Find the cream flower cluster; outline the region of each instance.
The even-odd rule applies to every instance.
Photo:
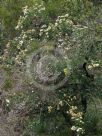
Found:
[[[19,18],[17,26],[14,28],[17,30],[23,29],[23,26],[26,21],[28,21],[29,16],[34,16],[32,17],[36,16],[35,17],[43,13],[44,10],[45,12],[45,7],[42,1],[40,4],[36,3],[35,4],[34,6],[29,8],[30,7],[26,6],[22,8],[23,14],[24,15],[19,17],[21,18]]]
[[[47,24],[46,21],[44,24],[44,20],[41,26],[38,25],[40,24],[36,24],[43,20],[43,18],[45,11],[46,10],[43,2],[39,3],[41,4],[36,3],[33,7],[29,7],[27,6],[23,7],[22,12],[23,10],[23,16],[20,16],[20,18],[16,27],[17,30],[21,31],[21,34],[13,40],[13,42],[9,44],[9,47],[7,44],[7,50],[5,50],[5,52],[4,59],[6,55],[7,57],[7,52],[12,53],[10,54],[14,53],[14,54],[12,59],[16,61],[18,63],[22,64],[22,58],[25,57],[25,56],[27,52],[30,48],[31,43],[38,37],[41,39],[39,40],[47,40],[45,41],[53,40],[59,49],[60,48],[65,47],[63,48],[67,51],[65,52],[69,51],[70,48],[72,48],[72,44],[73,44],[71,40],[74,40],[69,36],[72,31],[77,30],[79,26],[77,25],[75,26],[73,22],[70,18],[68,14],[62,15],[57,17],[57,18],[55,21],[55,22]],[[36,25],[40,26],[37,29]],[[38,21],[38,22],[36,21],[37,19]],[[81,25],[80,28],[81,30]],[[14,58],[15,56],[15,60]],[[11,44],[13,45],[10,45]],[[75,48],[75,45],[74,46]],[[66,57],[67,59],[67,56]]]
[[[72,121],[74,122],[74,126],[71,127],[72,132],[73,131],[76,131],[77,135],[78,136],[79,136],[84,133],[85,129],[84,131],[83,124],[84,124],[83,120],[83,116],[82,118],[83,114],[83,113],[78,111],[78,110],[77,106],[70,106],[70,108],[68,114],[72,115],[71,116]]]
[[[72,131],[76,131],[77,135],[78,136],[82,135],[84,132],[85,131],[83,125],[84,124],[83,119],[83,113],[77,109],[79,108],[74,104],[77,99],[76,96],[71,97],[73,96],[67,96],[66,94],[62,95],[66,98],[64,100],[60,100],[59,103],[60,107],[64,107],[66,105],[70,108],[66,109],[66,114],[67,112],[68,116],[70,116],[73,123],[73,126],[71,128]]]
[[[41,27],[39,35],[41,35],[39,36],[45,35],[46,38],[50,38],[50,36],[54,34],[54,37],[56,35],[57,37],[60,33],[60,35],[64,32],[62,31],[66,31],[66,32],[65,32],[67,36],[67,30],[68,32],[72,27],[73,26],[73,22],[69,19],[69,15],[67,14],[66,14],[62,16],[58,16],[58,17],[55,22],[56,23],[49,23],[49,25],[48,26],[44,25]]]
[[[78,136],[82,135],[84,132],[85,131],[83,125],[84,125],[83,118],[83,114],[82,112],[77,109],[79,108],[75,105],[75,101],[77,100],[76,96],[69,96],[71,95],[67,96],[68,95],[64,93],[64,95],[63,93],[64,99],[60,100],[62,99],[59,99],[57,105],[55,106],[54,104],[53,106],[51,105],[48,106],[48,113],[51,113],[57,110],[59,111],[60,110],[66,111],[67,116],[69,116],[71,118],[73,125],[70,129],[73,131],[75,131],[77,135]]]
[[[100,66],[100,61],[99,63],[92,60],[90,65],[88,65],[88,69],[91,70],[94,68],[96,68]]]

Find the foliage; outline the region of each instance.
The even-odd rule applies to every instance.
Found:
[[[6,67],[10,67],[15,64],[20,67],[21,66],[25,67],[26,61],[26,56],[35,51],[35,52],[45,46],[45,49],[41,55],[49,54],[57,50],[62,53],[62,55],[65,61],[62,63],[63,67],[58,63],[54,68],[60,71],[64,77],[68,76],[68,80],[65,85],[62,86],[62,88],[57,89],[52,92],[52,96],[49,96],[49,91],[44,101],[41,96],[39,98],[39,91],[35,94],[36,90],[35,87],[33,91],[31,90],[24,96],[25,106],[27,109],[27,118],[23,125],[24,130],[22,134],[26,136],[35,134],[42,135],[63,135],[74,134],[78,136],[83,135],[85,131],[84,128],[84,116],[86,111],[85,106],[82,102],[82,100],[86,99],[88,92],[99,90],[100,88],[97,89],[97,79],[99,79],[99,75],[92,73],[93,69],[96,69],[100,67],[102,63],[101,60],[100,55],[102,52],[101,29],[102,30],[100,21],[101,15],[97,12],[99,12],[101,8],[96,6],[91,2],[87,0],[52,0],[44,1],[41,0],[37,1],[32,1],[34,2],[33,6],[29,6],[28,4],[20,10],[18,10],[17,4],[17,12],[15,6],[13,14],[16,12],[18,16],[14,21],[13,26],[13,30],[16,23],[16,20],[21,13],[23,14],[19,18],[18,23],[15,28],[16,36],[12,39],[10,39],[6,45],[3,56],[2,55],[1,60]],[[15,15],[7,12],[7,16],[11,20]],[[9,25],[9,21],[5,24],[6,22],[4,18],[4,24],[8,29]],[[12,33],[13,31],[11,28],[10,30]],[[12,3],[9,5],[12,6]],[[19,8],[21,9],[22,5]],[[68,66],[65,65],[68,64]],[[7,84],[8,87],[8,81]]]
[[[9,40],[13,38],[15,36],[16,36],[15,26],[17,23],[18,18],[19,18],[22,13],[22,7],[26,5],[30,6],[31,4],[32,6],[33,0],[20,0],[22,1],[16,0],[3,0],[3,1],[1,0],[0,3],[0,55],[3,54],[3,53],[5,46]]]

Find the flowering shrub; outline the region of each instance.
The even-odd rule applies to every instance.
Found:
[[[68,12],[67,6],[65,6],[66,10],[62,12],[54,18],[48,14],[48,10],[46,6],[46,2],[41,1],[37,2],[31,7],[26,6],[22,9],[24,14],[18,19],[18,25],[14,28],[18,31],[18,36],[8,42],[2,58],[2,61],[6,62],[7,66],[14,64],[21,66],[26,66],[26,55],[30,56],[27,63],[27,71],[31,77],[33,77],[41,81],[37,83],[36,87],[40,88],[44,93],[44,98],[40,97],[35,105],[35,100],[34,93],[36,89],[28,95],[27,104],[29,110],[28,117],[26,122],[25,129],[38,133],[39,135],[45,133],[44,135],[58,134],[61,135],[75,134],[77,136],[83,135],[85,131],[84,128],[84,123],[83,119],[86,108],[81,101],[85,92],[86,94],[88,89],[90,91],[90,85],[92,82],[93,76],[89,74],[86,68],[86,63],[88,63],[88,69],[92,68],[90,66],[93,59],[97,60],[97,54],[100,54],[101,50],[100,44],[97,45],[97,39],[96,35],[98,34],[96,30],[96,26],[95,22],[90,22],[87,18],[86,12],[82,14],[85,20],[76,18],[75,10],[76,12],[75,7],[77,7],[78,2],[67,0],[69,1],[64,1],[62,5],[68,5],[74,4],[74,8],[73,8]],[[58,81],[62,80],[62,77],[66,82],[59,84],[55,90],[52,84],[56,86]],[[42,84],[51,86],[46,89],[41,86]],[[58,80],[54,80],[56,72]],[[92,9],[92,3],[88,1],[90,6]],[[53,67],[50,63],[51,59],[55,60],[52,61]],[[51,73],[48,67],[48,66],[51,66]],[[54,92],[49,92],[50,89],[54,90]],[[30,82],[30,86],[31,85],[36,82]],[[81,7],[80,3],[84,4],[80,0],[79,4]],[[68,132],[63,134],[63,131],[67,131]],[[34,110],[37,111],[34,116]],[[34,51],[34,55],[32,58],[32,54]],[[97,62],[99,66],[101,62]],[[34,62],[34,65],[30,64]],[[37,53],[35,56],[35,51]],[[62,61],[60,62],[58,58]]]
[[[71,56],[72,58],[73,57],[75,61],[79,58],[79,54],[77,57],[76,55],[80,52],[80,58],[83,62],[83,58],[84,60],[87,53],[87,55],[90,54],[91,56],[90,52],[91,44],[95,38],[96,33],[94,28],[94,24],[89,26],[89,24],[85,23],[85,25],[83,25],[78,22],[76,22],[72,21],[72,15],[65,12],[64,14],[59,16],[53,21],[52,22],[52,18],[49,16],[48,16],[46,7],[44,2],[40,1],[42,2],[36,2],[34,6],[29,8],[30,7],[26,6],[22,9],[23,11],[23,16],[20,16],[18,23],[18,25],[14,28],[19,31],[21,31],[18,33],[20,33],[18,37],[15,37],[13,41],[9,41],[5,50],[3,60],[7,59],[9,57],[5,57],[8,55],[11,56],[9,61],[12,63],[15,61],[22,64],[21,60],[20,59],[26,55],[29,51],[40,43],[39,40],[41,41],[54,41],[54,46],[66,48],[65,49],[69,54],[69,49],[71,52]],[[93,48],[98,48],[94,45],[93,44],[94,47]],[[48,44],[45,42],[44,42],[44,44]],[[70,1],[67,3],[71,3]],[[73,52],[73,56],[72,56],[72,52]],[[95,49],[96,52],[97,49]],[[75,52],[75,57],[74,55]],[[82,47],[83,45],[83,49]]]
[[[7,100],[6,98],[6,106],[9,110],[14,107],[18,107],[16,106],[19,105],[19,109],[17,110],[18,116],[21,116],[20,122],[19,122],[22,127],[23,125],[23,135],[27,135],[26,134],[30,135],[30,132],[32,132],[37,135],[38,134],[42,133],[52,135],[52,134],[54,135],[59,134],[57,135],[65,134],[65,135],[69,134],[74,133],[77,135],[81,135],[84,133],[84,129],[83,114],[78,108],[77,104],[77,100],[76,96],[71,96],[68,94],[64,92],[64,95],[63,93],[60,89],[57,94],[59,95],[56,99],[55,101],[51,101],[51,98],[49,103],[49,101],[46,101],[44,103],[35,91],[29,92],[30,91],[22,93],[20,93],[20,92],[11,96],[8,96]],[[24,117],[27,116],[27,117],[25,120]],[[29,88],[32,89],[34,88]],[[74,105],[76,106],[71,106]],[[66,130],[66,134],[65,132]]]

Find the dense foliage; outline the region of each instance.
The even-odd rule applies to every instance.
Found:
[[[27,85],[25,90],[26,91],[20,94],[14,95],[12,99],[10,97],[9,110],[16,101],[19,104],[24,103],[26,111],[23,116],[24,116],[24,120],[20,122],[22,127],[22,135],[26,136],[35,135],[67,136],[68,134],[74,136],[87,135],[86,116],[88,110],[89,102],[93,105],[92,101],[90,101],[97,92],[100,93],[101,91],[101,84],[102,78],[99,71],[101,67],[102,61],[101,62],[102,44],[101,36],[102,26],[101,4],[95,4],[95,1],[83,0],[39,0],[34,1],[22,3],[17,0],[17,4],[12,3],[15,1],[8,2],[4,1],[11,9],[5,7],[1,8],[1,32],[0,39],[1,37],[0,47],[2,50],[2,55],[0,58],[2,64],[5,69],[12,69],[14,65],[29,73],[26,80],[24,79]],[[4,15],[3,10],[5,10],[7,14]],[[11,20],[14,20],[11,26],[10,24]],[[37,72],[37,81],[35,78]],[[55,79],[52,81],[52,75]],[[65,78],[65,81],[62,85],[62,82]],[[96,109],[92,109],[91,113],[92,112]],[[49,61],[52,63],[48,65]],[[18,24],[16,21],[18,18]],[[5,5],[3,1],[2,4]],[[21,4],[19,7],[19,2]],[[58,75],[56,80],[56,75]],[[7,35],[9,32],[9,36]],[[35,70],[34,72],[31,70]]]

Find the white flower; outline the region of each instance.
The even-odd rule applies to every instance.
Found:
[[[30,30],[33,32],[35,32],[35,29]]]
[[[58,26],[58,23],[56,21],[55,26]]]
[[[64,97],[66,97],[66,94],[64,94]]]
[[[71,106],[72,109],[75,110],[78,108],[75,106]]]
[[[40,32],[43,32],[43,29],[40,29]]]
[[[60,106],[63,106],[63,102],[61,100],[59,103]]]
[[[61,45],[58,45],[58,48],[61,48]]]
[[[98,62],[97,64],[93,64],[93,67],[98,67],[99,66]]]
[[[82,128],[79,128],[75,131],[79,132],[83,130]]]
[[[43,7],[39,10],[44,11],[45,9],[45,7]]]
[[[51,30],[51,26],[48,26],[47,31]]]
[[[74,23],[70,20],[67,20],[66,22],[71,25]]]
[[[17,49],[20,49],[20,46],[18,44]]]
[[[72,125],[71,130],[75,131],[77,129],[74,125],[73,127]]]
[[[92,67],[94,66],[90,65],[89,64],[88,69],[92,69]]]
[[[69,111],[65,112],[68,114],[69,114]]]
[[[65,50],[69,50],[71,48],[67,47],[66,46]]]
[[[62,23],[63,20],[61,19],[60,18],[59,23]]]
[[[11,43],[7,43],[6,47],[9,48],[10,44]]]
[[[22,8],[24,15],[27,15],[28,11],[29,11],[28,6],[26,6]]]
[[[68,17],[69,15],[70,14],[65,14],[65,17]]]
[[[6,102],[9,103],[10,103],[9,99],[6,99]]]
[[[46,28],[47,26],[46,25],[42,25],[41,29],[42,28]]]
[[[59,42],[63,42],[63,39],[58,39]]]
[[[43,33],[41,32],[40,31],[39,36],[42,36]]]
[[[19,25],[18,24],[15,28],[15,30],[18,30],[19,29]]]
[[[23,41],[20,41],[19,44],[22,45],[23,43]]]
[[[27,37],[25,33],[22,37],[24,39]]]
[[[85,123],[81,120],[80,119],[80,123],[84,124]]]
[[[52,111],[53,107],[52,106],[48,106],[48,112],[50,113]]]

